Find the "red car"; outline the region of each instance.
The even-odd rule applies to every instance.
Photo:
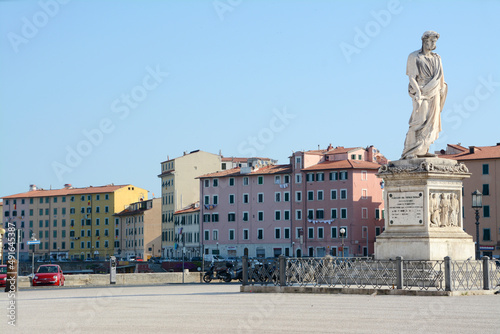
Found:
[[[4,287],[6,286],[7,270],[7,265],[0,265],[0,287]]]
[[[49,265],[42,265],[38,267],[37,271],[34,276],[32,282],[32,286],[45,285],[56,285],[63,286],[65,279],[62,269],[59,265],[47,264]]]

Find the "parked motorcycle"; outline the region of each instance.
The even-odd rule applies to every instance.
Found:
[[[209,283],[214,279],[218,279],[222,280],[226,282],[230,282],[231,280],[231,276],[224,267],[224,269],[217,269],[216,271],[216,268],[214,264],[212,264],[208,271],[204,274],[203,279],[204,282]]]
[[[239,280],[241,283],[243,280],[243,269],[242,267],[236,268],[234,267],[233,263],[228,262],[226,265],[227,267],[227,272],[229,276],[225,282],[230,282],[233,280]]]

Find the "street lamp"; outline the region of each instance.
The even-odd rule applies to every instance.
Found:
[[[480,190],[475,190],[472,194],[472,207],[475,211],[476,225],[476,260],[479,260],[480,256],[479,234],[479,209],[483,208],[482,201],[482,193],[478,191]]]
[[[34,276],[34,257],[35,249],[36,245],[34,244],[31,246],[33,247],[32,250],[32,279]],[[37,241],[36,236],[34,233],[32,233],[31,238],[32,241]]]
[[[340,230],[341,239],[342,243],[342,258],[344,258],[345,252],[344,248],[344,244],[345,232],[346,232],[345,228],[342,227]]]

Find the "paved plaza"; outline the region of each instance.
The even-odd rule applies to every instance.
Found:
[[[8,293],[1,293],[0,304],[3,314],[0,326],[0,333],[227,333],[500,333],[500,295],[447,297],[380,296],[360,295],[282,294],[240,293],[238,284],[216,284],[180,284],[134,287],[118,286],[98,288],[42,288],[21,290],[18,294],[16,310],[17,326],[13,328],[7,324]]]

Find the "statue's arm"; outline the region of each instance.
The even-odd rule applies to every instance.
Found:
[[[408,56],[406,74],[408,75],[409,79],[409,83],[415,94],[416,95],[412,97],[418,102],[421,98],[421,91],[416,79],[417,75],[418,75],[417,60],[418,50],[414,52],[413,52]]]
[[[416,93],[414,97],[415,101],[417,101],[421,100],[421,91],[419,86],[416,80],[416,77],[410,76],[409,78],[410,84],[415,91]]]

